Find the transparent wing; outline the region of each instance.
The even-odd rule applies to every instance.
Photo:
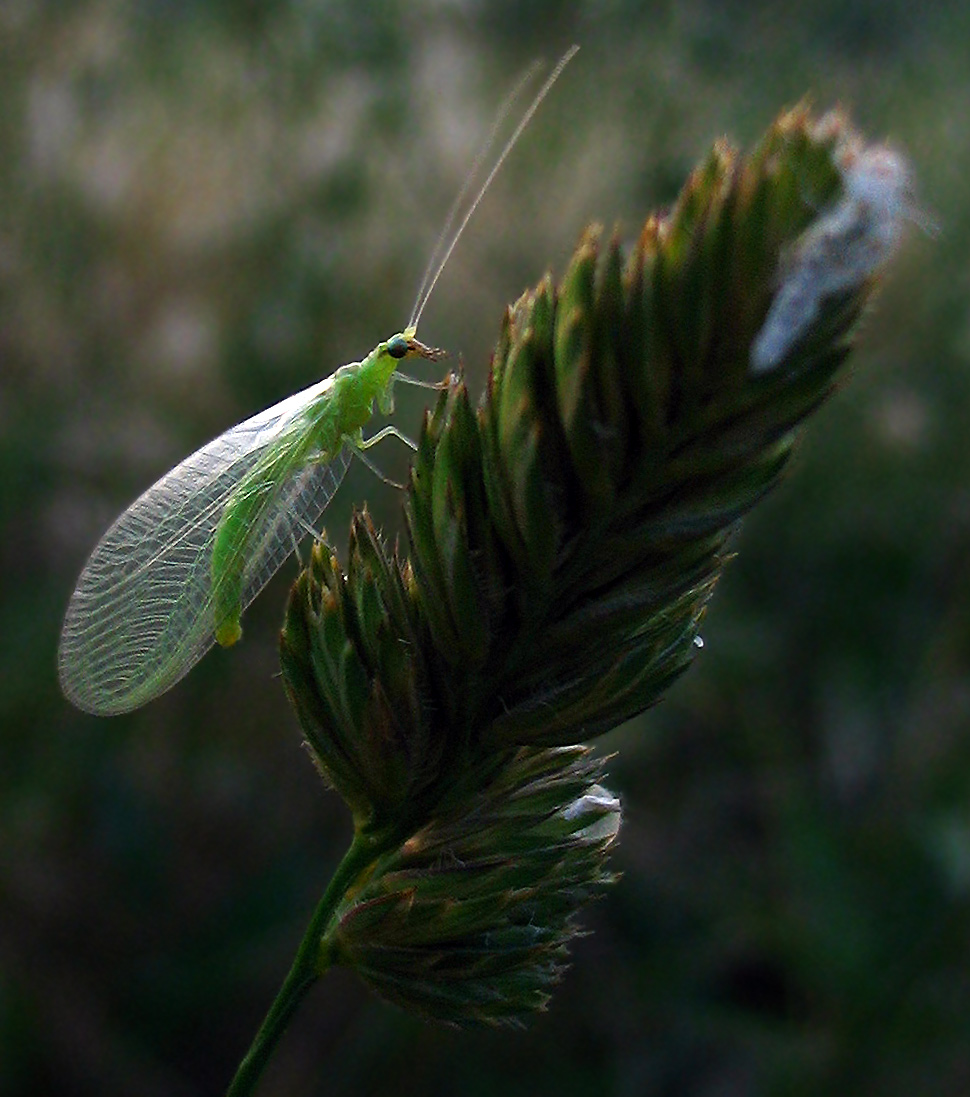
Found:
[[[232,428],[184,460],[137,499],[106,532],[85,565],[67,609],[59,648],[59,673],[63,692],[78,708],[105,716],[130,711],[157,696],[177,682],[214,645],[211,562],[213,542],[223,510],[240,482],[269,449],[315,428],[308,408],[332,383],[330,377]],[[246,608],[316,522],[338,488],[351,459],[346,448],[327,463],[304,463],[282,481],[255,519],[251,538],[252,552],[243,573],[241,608]]]

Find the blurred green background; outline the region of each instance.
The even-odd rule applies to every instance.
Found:
[[[379,1003],[347,972],[331,973],[309,997],[264,1082],[263,1094],[573,1095],[966,1094],[970,1086],[970,251],[970,5],[876,0],[740,3],[275,0],[1,0],[0,7],[0,1085],[2,1094],[196,1095],[221,1093],[286,969],[307,917],[350,835],[340,801],[320,788],[276,678],[275,642],[293,562],[248,612],[242,647],[212,654],[164,698],[125,718],[94,720],[61,699],[54,674],[59,621],[84,558],[110,520],[141,490],[210,436],[361,354],[402,325],[441,222],[499,102],[530,59],[583,47],[509,161],[457,250],[422,321],[422,338],[462,354],[472,389],[480,392],[503,305],[564,260],[588,219],[618,223],[632,237],[650,208],[670,203],[691,167],[722,133],[749,148],[781,108],[809,93],[821,109],[841,102],[870,137],[888,137],[910,154],[938,239],[912,229],[865,327],[848,383],[816,418],[782,488],[749,519],[705,624],[706,649],[662,705],[602,741],[625,812],[614,893],[588,912],[574,967],[548,1013],[523,1032],[462,1032],[428,1026]],[[325,518],[340,545],[352,504],[366,501],[389,536],[398,532],[399,494],[356,465]],[[396,423],[415,435],[426,394],[401,389]],[[377,454],[389,476],[405,476],[407,453],[391,440]]]

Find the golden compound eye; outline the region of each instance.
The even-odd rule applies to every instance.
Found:
[[[387,341],[386,348],[389,355],[396,359],[402,359],[407,355],[409,348],[408,342],[404,336],[400,335],[396,335]]]

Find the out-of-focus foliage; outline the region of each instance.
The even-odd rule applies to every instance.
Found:
[[[350,976],[331,975],[308,1003],[265,1081],[265,1092],[710,1094],[759,1092],[959,1095],[970,1089],[970,615],[969,304],[967,6],[858,3],[769,4],[241,3],[10,0],[0,7],[0,721],[0,1089],[5,1094],[218,1092],[237,1061],[348,835],[338,799],[321,794],[275,675],[277,634],[292,569],[252,607],[242,648],[208,657],[176,691],[129,717],[100,722],[72,711],[57,693],[53,660],[60,615],[86,550],[133,495],[215,432],[365,351],[401,325],[436,230],[498,102],[528,59],[577,41],[584,47],[482,206],[427,311],[421,336],[463,354],[471,388],[480,385],[503,305],[567,255],[587,219],[620,220],[633,234],[649,208],[671,201],[689,168],[720,132],[749,144],[783,105],[811,92],[822,107],[841,99],[867,134],[890,137],[909,153],[940,238],[910,235],[870,319],[849,383],[818,418],[782,489],[749,521],[705,621],[706,650],[664,705],[606,741],[622,750],[610,776],[626,807],[618,888],[588,916],[595,935],[574,949],[575,964],[548,1015],[523,1034],[457,1034],[418,1023],[373,1000]],[[391,534],[400,497],[365,470],[353,469],[326,521],[336,544],[353,500],[364,500]],[[390,443],[377,453],[389,477],[403,479],[407,456]],[[396,423],[414,432],[421,401],[401,393]]]

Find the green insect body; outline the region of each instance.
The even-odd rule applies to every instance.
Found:
[[[415,355],[435,361],[442,353],[419,342],[410,328],[378,345],[364,360],[343,365],[332,376],[332,384],[309,404],[300,420],[296,421],[238,485],[225,507],[216,532],[212,550],[212,575],[214,638],[223,647],[233,646],[241,637],[242,594],[246,564],[258,555],[257,542],[264,531],[259,517],[269,512],[274,496],[297,468],[310,462],[330,464],[345,445],[355,452],[365,447],[361,432],[371,417],[375,402],[383,415],[393,412],[393,384],[400,361]]]
[[[352,456],[387,434],[401,435],[390,425],[365,441],[361,434],[375,407],[390,411],[397,368],[405,357],[440,358],[443,353],[419,343],[412,327],[380,344],[363,361],[347,364],[322,381],[230,429],[180,463],[134,502],[104,534],[82,571],[65,616],[59,654],[60,681],[65,694],[78,708],[100,715],[118,714],[139,707],[174,685],[216,642],[228,647],[241,638],[241,614],[318,520],[338,488]]]

